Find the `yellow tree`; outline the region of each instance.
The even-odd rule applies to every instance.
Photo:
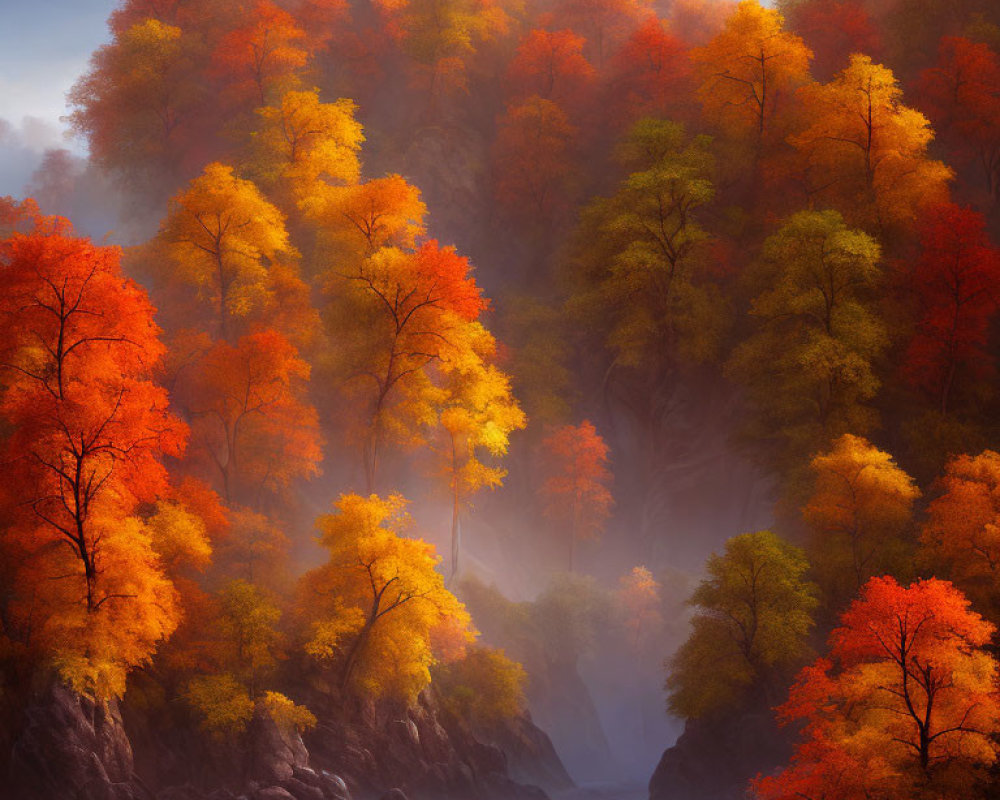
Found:
[[[804,86],[798,94],[799,108],[805,127],[789,139],[808,164],[815,198],[832,202],[852,222],[873,230],[910,224],[921,206],[947,201],[947,184],[953,174],[943,163],[930,159],[927,150],[933,136],[928,120],[919,112],[902,104],[902,91],[892,71],[863,55],[853,55],[849,65],[828,84]]]
[[[307,709],[295,704],[285,696],[266,688],[284,654],[280,627],[281,611],[274,596],[257,585],[238,578],[225,584],[215,595],[215,613],[206,633],[209,640],[206,649],[211,671],[197,676],[188,683],[186,699],[201,718],[202,727],[217,736],[231,735],[241,732],[249,722],[256,708],[261,707],[280,726],[304,728],[315,724],[315,719]]]
[[[690,54],[700,83],[697,94],[706,117],[738,140],[752,140],[758,152],[762,146],[781,140],[775,121],[792,100],[795,89],[807,80],[812,53],[799,37],[784,29],[784,18],[778,11],[761,6],[756,0],[743,0],[725,23],[724,29],[703,46],[692,50]]]
[[[282,199],[291,208],[292,202],[313,195],[317,182],[338,184],[356,184],[360,175],[359,151],[364,138],[361,124],[354,119],[356,107],[352,100],[341,99],[330,103],[320,102],[318,89],[305,91],[289,91],[284,94],[279,104],[258,109],[260,124],[252,139],[251,170],[264,186],[278,186]]]
[[[469,340],[479,329],[473,324],[487,304],[470,273],[470,264],[451,248],[440,248],[436,241],[428,241],[413,253],[387,246],[335,276],[331,286],[332,301],[328,310],[329,328],[338,341],[334,367],[347,397],[352,435],[362,443],[367,489],[374,490],[381,449],[386,439],[411,444],[422,440],[422,428],[434,424],[436,403],[442,398],[442,390],[434,385],[430,371],[434,365],[447,363],[469,348]]]
[[[436,449],[440,471],[447,482],[452,501],[452,515],[450,580],[454,580],[459,570],[461,541],[461,510],[470,497],[481,489],[500,486],[507,470],[492,462],[506,454],[511,433],[525,427],[526,418],[511,390],[510,378],[492,362],[495,357],[496,344],[492,335],[477,323],[469,323],[469,327],[476,329],[472,335],[473,346],[443,366],[445,399],[440,402],[438,418],[439,445]]]
[[[400,495],[363,497],[348,493],[335,502],[335,512],[319,518],[320,543],[329,551],[328,563],[302,577],[299,589],[299,606],[307,637],[306,651],[321,662],[333,665],[339,672],[340,690],[412,700],[429,682],[433,662],[432,635],[443,623],[462,630],[467,641],[472,639],[470,618],[463,605],[446,588],[436,568],[439,561],[430,543],[402,536],[411,523]]]
[[[904,537],[912,520],[913,506],[920,493],[910,477],[888,455],[860,437],[848,434],[837,439],[830,451],[816,456],[810,464],[815,479],[811,496],[803,510],[804,518],[812,530],[811,560],[821,586],[834,610],[842,609],[871,577],[888,573],[897,573],[905,567],[907,547]]]
[[[221,337],[232,340],[238,332],[237,323],[268,302],[269,264],[294,257],[284,225],[284,217],[276,207],[266,200],[254,184],[235,175],[231,167],[213,162],[172,200],[169,213],[162,225],[158,238],[169,260],[170,278],[196,288],[200,300],[210,305]]]
[[[988,450],[976,456],[958,455],[945,466],[945,473],[937,482],[938,495],[929,505],[927,519],[921,531],[921,554],[925,563],[945,572],[979,609],[994,619],[1000,609],[998,585],[1000,574],[1000,453]]]
[[[415,248],[417,239],[425,233],[424,219],[427,209],[420,197],[420,190],[398,175],[389,175],[365,183],[336,186],[327,184],[313,185],[311,193],[300,200],[300,205],[308,221],[316,227],[321,261],[330,264],[359,261],[370,256],[383,247],[394,247],[406,250]]]

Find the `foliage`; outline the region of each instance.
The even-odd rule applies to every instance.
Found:
[[[227,674],[199,675],[192,679],[188,685],[186,699],[192,708],[201,718],[202,728],[221,738],[241,733],[245,730],[253,714],[254,704],[243,685],[232,676]]]
[[[770,682],[783,671],[796,666],[808,652],[807,638],[813,624],[812,614],[817,605],[814,588],[804,577],[808,564],[802,551],[767,531],[738,535],[727,542],[723,555],[712,554],[706,565],[707,574],[688,602],[696,608],[690,636],[668,665],[669,710],[690,719],[743,702],[752,691],[771,692]]]
[[[716,353],[721,336],[723,304],[713,284],[707,279],[702,245],[709,239],[698,218],[713,198],[711,140],[703,136],[688,138],[681,125],[647,118],[637,123],[619,147],[620,162],[631,172],[611,198],[596,200],[583,215],[572,279],[576,294],[571,301],[577,314],[605,330],[606,344],[618,364],[632,368],[675,360],[702,361]]]
[[[435,568],[438,560],[432,547],[423,541],[401,536],[409,524],[403,498],[397,494],[386,498],[343,495],[335,505],[335,512],[317,520],[321,544],[330,552],[327,564],[306,574],[299,583],[299,609],[307,634],[306,652],[337,670],[341,690],[411,700],[431,681],[429,669],[435,661],[431,648],[431,631],[446,620],[453,620],[467,630],[471,622],[463,606],[446,588]]]
[[[944,474],[935,485],[937,495],[928,506],[926,520],[921,528],[922,563],[948,577],[974,602],[976,608],[992,619],[999,612],[996,577],[1000,546],[997,516],[1000,511],[1000,455],[988,449],[977,455],[957,455],[947,463]]]
[[[829,792],[840,798],[967,796],[997,758],[997,747],[990,734],[1000,720],[1000,710],[995,689],[996,660],[984,650],[994,628],[969,608],[967,599],[949,583],[932,578],[903,588],[890,577],[873,578],[843,617],[841,626],[830,635],[831,658],[821,659],[800,674],[778,716],[787,723],[803,720],[806,725],[791,765],[775,777],[757,781],[757,796],[777,800]]]
[[[911,548],[907,538],[913,515],[913,506],[920,493],[909,476],[895,464],[890,455],[878,449],[861,437],[846,434],[834,442],[831,450],[815,456],[809,464],[815,481],[802,514],[813,533],[809,549],[814,571],[825,595],[827,607],[832,610],[843,608],[872,576],[887,574],[904,574],[911,559]]]
[[[789,139],[808,163],[816,198],[840,210],[851,223],[879,233],[887,229],[912,226],[921,207],[945,201],[952,171],[942,163],[928,158],[928,147],[934,136],[927,119],[921,113],[902,104],[902,91],[892,71],[864,55],[854,54],[849,65],[828,84],[804,86],[797,95],[805,128]]]
[[[577,539],[596,539],[603,530],[605,521],[610,515],[614,501],[609,488],[613,475],[608,467],[608,447],[591,422],[585,419],[579,426],[566,425],[556,429],[542,443],[542,456],[546,478],[539,488],[539,493],[545,503],[545,515],[563,525],[568,539],[568,569],[573,572]]]
[[[874,413],[868,405],[881,384],[874,365],[888,344],[884,324],[875,308],[873,291],[882,281],[879,244],[864,232],[849,228],[837,211],[803,212],[794,215],[764,243],[762,258],[751,278],[756,294],[750,311],[756,330],[734,350],[727,369],[745,385],[758,415],[748,433],[755,438],[778,443],[774,455],[779,464],[800,463],[838,436],[848,432],[863,434],[874,425]]]
[[[794,90],[807,80],[811,52],[798,36],[784,29],[784,17],[777,11],[763,6],[755,0],[743,0],[726,20],[724,29],[702,47],[693,49],[691,56],[700,85],[696,92],[705,116],[729,135],[752,143],[757,150],[780,140],[782,129],[778,120],[793,100]]]
[[[523,686],[526,680],[526,675],[522,666],[506,656],[503,650],[486,647],[475,647],[469,649],[462,659],[438,666],[433,671],[433,684],[442,694],[446,707],[463,719],[470,719],[480,726],[489,727],[521,714],[524,708]]]

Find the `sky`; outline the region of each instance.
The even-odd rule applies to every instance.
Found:
[[[0,196],[11,194],[19,197],[46,148],[63,146],[82,155],[84,143],[65,137],[69,127],[59,119],[67,113],[65,96],[79,75],[85,71],[92,52],[109,38],[106,21],[116,4],[116,0],[0,0]]]

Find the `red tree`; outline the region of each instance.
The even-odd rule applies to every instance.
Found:
[[[992,197],[996,200],[1000,194],[1000,57],[985,44],[958,37],[946,37],[941,40],[937,64],[923,71],[920,77],[918,95],[921,106],[933,122],[941,137],[951,148],[954,159],[960,164],[972,166],[979,170]]]
[[[614,503],[609,487],[612,480],[612,474],[608,466],[608,446],[590,421],[585,420],[579,426],[567,425],[560,427],[544,440],[542,458],[546,478],[539,490],[545,505],[545,515],[565,526],[569,544],[568,566],[571,573],[575,566],[576,543],[578,539],[593,539],[600,535]]]
[[[636,29],[612,58],[609,65],[607,85],[608,118],[621,128],[627,128],[640,118],[648,116],[664,117],[676,120],[686,116],[684,105],[693,94],[692,73],[685,43],[666,30],[662,22],[655,17],[651,17]]]
[[[293,478],[316,475],[322,455],[316,410],[304,400],[310,367],[299,357],[293,345],[280,333],[268,329],[239,338],[234,346],[224,341],[215,342],[192,366],[190,376],[182,372],[177,393],[191,418],[193,437],[193,456],[214,467],[222,493],[228,502],[256,503],[262,491],[276,491],[288,485]]]
[[[12,431],[5,443],[7,500],[30,529],[40,548],[52,540],[69,544],[80,560],[88,610],[95,610],[109,598],[99,588],[101,530],[94,520],[129,516],[139,503],[154,499],[167,487],[167,476],[159,456],[180,454],[186,429],[168,412],[166,392],[152,381],[150,374],[164,352],[148,298],[140,287],[120,274],[118,249],[94,246],[89,240],[71,237],[68,226],[41,222],[36,232],[10,236],[0,250],[0,341],[3,382],[0,408]]]
[[[230,88],[236,101],[250,103],[252,108],[275,103],[284,91],[297,85],[296,74],[307,62],[309,56],[304,44],[305,34],[291,15],[268,0],[260,0],[246,14],[240,26],[232,30],[220,40],[213,55],[213,65],[216,72]]]
[[[557,103],[568,109],[579,111],[595,81],[596,71],[583,55],[584,38],[568,30],[556,31],[532,30],[523,40],[509,65],[506,78],[511,101],[520,102],[534,95]]]
[[[920,321],[906,353],[904,373],[909,381],[927,392],[938,403],[942,414],[947,414],[958,382],[963,378],[980,379],[992,372],[992,364],[986,351],[990,323],[1000,298],[1000,255],[988,241],[983,217],[975,211],[947,203],[928,210],[920,220],[921,254],[914,268],[912,282],[917,294],[920,308]]]
[[[849,800],[965,796],[974,779],[996,760],[997,748],[990,735],[1000,721],[1000,705],[994,684],[997,661],[984,650],[995,628],[970,609],[967,599],[948,582],[932,579],[901,587],[892,577],[873,578],[842,618],[842,625],[831,634],[831,655],[802,670],[778,714],[782,724],[805,720],[802,736],[789,767],[776,776],[756,781],[756,794],[767,800],[806,798]]]
[[[151,306],[142,288],[120,274],[119,251],[73,237],[67,223],[37,218],[30,207],[2,215],[22,230],[0,241],[0,449],[5,478],[0,484],[0,513],[5,521],[0,539],[0,563],[5,567],[0,648],[17,638],[20,645],[52,661],[73,687],[102,695],[123,693],[127,670],[148,661],[155,648],[177,625],[176,595],[155,550],[151,535],[137,515],[142,504],[154,501],[169,489],[161,456],[181,453],[186,430],[168,411],[166,393],[150,376],[163,352]]]
[[[789,13],[789,24],[804,39],[814,53],[813,72],[818,80],[826,81],[848,65],[850,56],[855,53],[863,53],[877,59],[881,49],[881,38],[878,30],[861,0],[840,0],[833,2],[826,0],[813,1],[791,6]]]

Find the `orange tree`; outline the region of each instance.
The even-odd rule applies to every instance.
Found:
[[[976,797],[977,782],[996,760],[998,750],[992,734],[1000,723],[1000,702],[995,685],[998,662],[985,649],[995,628],[970,609],[967,599],[948,582],[930,578],[903,588],[889,577],[871,579],[830,637],[831,654],[801,672],[778,716],[785,723],[801,721],[806,725],[790,765],[779,774],[756,782],[756,795],[767,800],[791,800],[795,798],[836,798],[844,800],[959,797]]]
[[[136,515],[140,507],[167,491],[167,474],[160,458],[181,453],[187,430],[168,410],[166,393],[150,375],[164,352],[145,291],[120,273],[119,252],[73,236],[67,224],[38,218],[29,232],[13,234],[0,243],[0,415],[5,423],[1,447],[7,476],[0,497],[8,530],[0,545],[19,567],[14,578],[14,598],[5,616],[19,618],[26,644],[52,659],[74,687],[102,694],[122,693],[127,670],[148,661],[157,644],[174,630],[178,616],[175,592],[153,547],[153,534]]]

